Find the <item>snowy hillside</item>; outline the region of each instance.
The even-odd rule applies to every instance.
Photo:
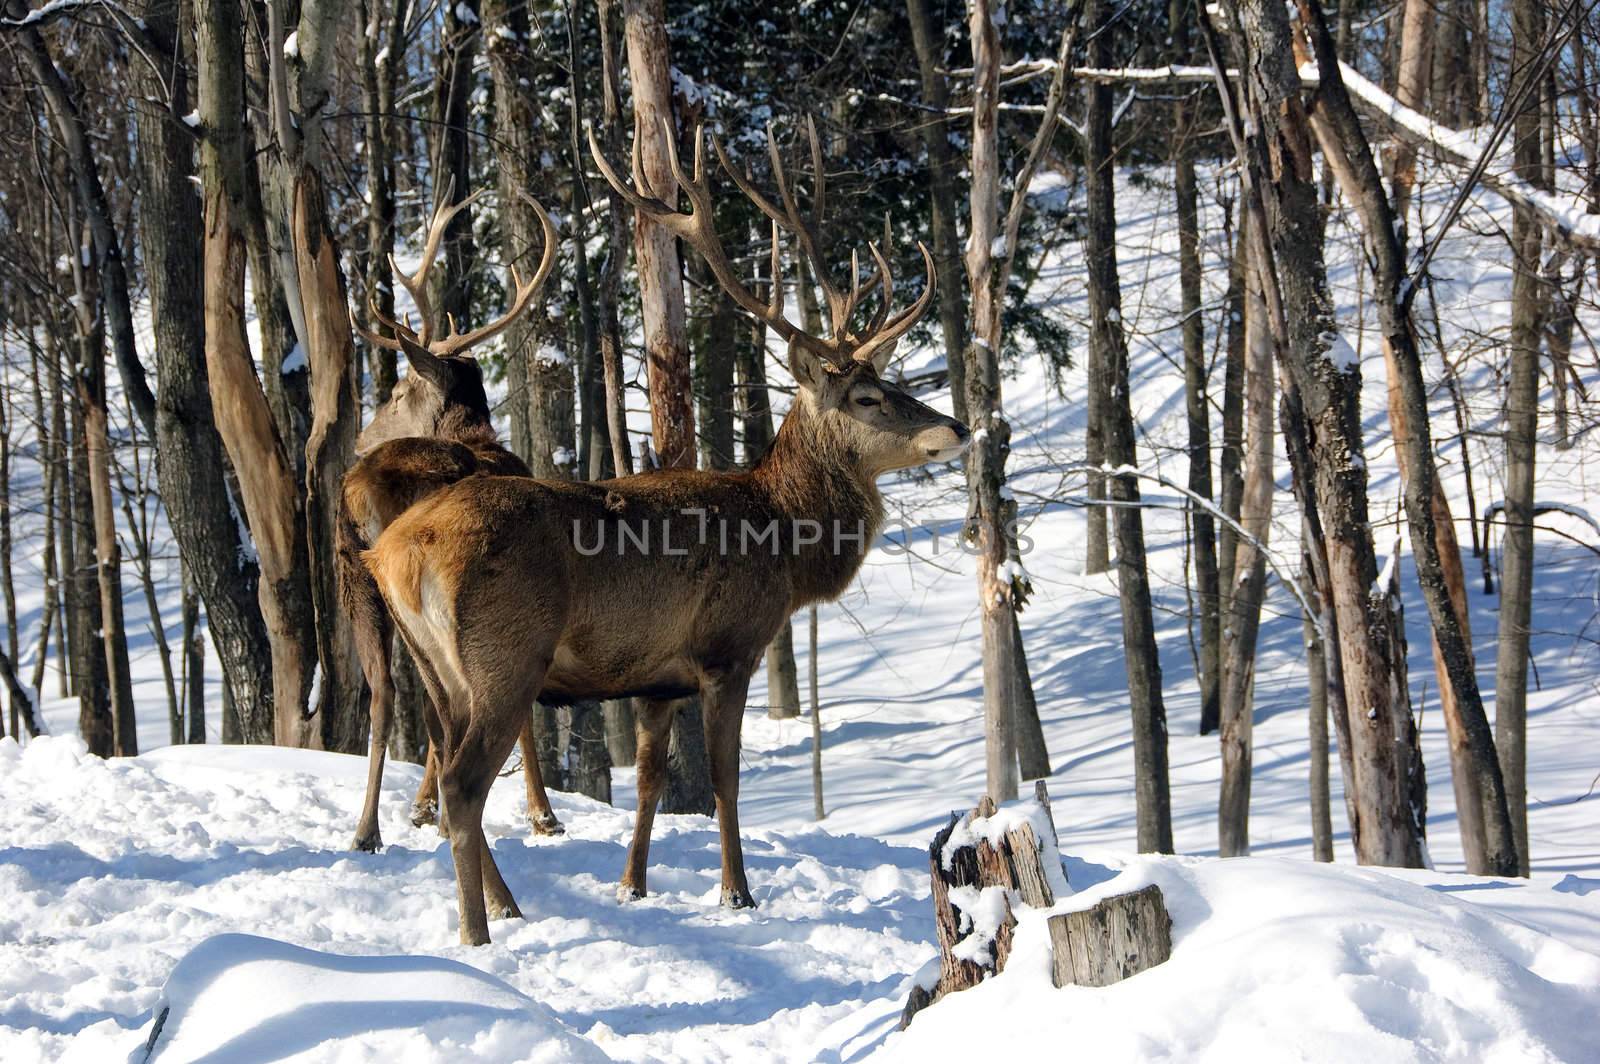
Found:
[[[449,847],[402,819],[420,771],[391,763],[383,805],[383,853],[348,853],[366,765],[355,757],[261,748],[179,747],[111,763],[79,755],[71,702],[45,706],[52,738],[0,750],[0,1059],[136,1060],[165,1009],[155,1061],[261,1059],[265,1052],[318,1060],[765,1060],[941,1059],[957,1053],[1095,1059],[1600,1061],[1600,756],[1600,649],[1593,640],[1600,565],[1577,518],[1542,518],[1581,542],[1541,534],[1534,592],[1536,689],[1529,690],[1530,882],[1465,877],[1420,598],[1404,567],[1411,676],[1429,772],[1429,845],[1436,872],[1384,872],[1354,867],[1334,770],[1337,866],[1310,863],[1304,668],[1298,613],[1282,584],[1270,582],[1257,677],[1251,860],[1216,861],[1217,742],[1195,736],[1199,701],[1184,616],[1182,512],[1152,508],[1146,518],[1170,732],[1176,858],[1134,857],[1132,760],[1118,604],[1111,578],[1082,576],[1080,485],[1057,470],[1082,458],[1084,294],[1079,246],[1069,243],[1034,288],[1072,322],[1079,363],[1056,385],[1031,355],[1005,387],[1035,595],[1021,621],[1054,771],[1049,783],[1076,907],[1108,891],[1159,883],[1174,918],[1175,949],[1169,963],[1108,990],[1051,989],[1039,914],[1026,915],[1010,967],[994,982],[936,1004],[901,1035],[893,1030],[914,975],[935,955],[926,845],[952,809],[971,807],[983,789],[980,652],[972,564],[952,540],[966,507],[958,469],[904,475],[889,487],[891,511],[917,527],[909,552],[875,552],[847,597],[823,611],[820,665],[827,820],[812,822],[809,721],[769,722],[754,703],[746,719],[740,809],[756,912],[719,909],[715,826],[695,817],[657,819],[648,900],[619,908],[614,891],[632,821],[632,770],[617,769],[615,808],[556,794],[567,837],[533,838],[522,823],[519,780],[503,780],[491,799],[485,828],[526,919],[493,926],[493,946],[457,947]],[[1120,242],[1142,460],[1181,480],[1184,421],[1172,196],[1155,182],[1122,184]],[[1502,242],[1477,209],[1434,262],[1452,351],[1503,342],[1509,274]],[[1394,540],[1397,489],[1374,333],[1362,329],[1357,251],[1335,225],[1329,255],[1346,337],[1364,357],[1374,518],[1381,552]],[[1600,513],[1600,441],[1589,435],[1569,451],[1540,448],[1540,498]],[[1480,408],[1470,442],[1480,505],[1499,495],[1497,409]],[[1469,579],[1480,680],[1492,700],[1497,601]],[[141,740],[149,750],[166,738],[164,698],[149,654],[140,658]],[[1219,214],[1206,218],[1208,299],[1226,274]],[[1290,554],[1298,530],[1282,467],[1273,540]],[[1458,516],[1466,513],[1455,443],[1436,446]],[[129,630],[143,625],[143,601],[129,594]],[[20,588],[24,610],[37,610],[37,586]],[[1442,392],[1435,424],[1453,423]],[[1151,486],[1147,501],[1177,501]]]

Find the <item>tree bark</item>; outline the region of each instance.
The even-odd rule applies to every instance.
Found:
[[[1316,55],[1331,66],[1318,87],[1312,122],[1334,171],[1362,219],[1369,259],[1373,264],[1374,297],[1389,375],[1389,407],[1415,563],[1432,624],[1435,665],[1440,677],[1440,696],[1451,748],[1463,843],[1470,871],[1508,876],[1517,870],[1517,850],[1495,748],[1477,681],[1470,641],[1463,570],[1451,516],[1435,469],[1419,347],[1411,311],[1416,286],[1407,272],[1401,222],[1392,209],[1376,165],[1342,81],[1329,34],[1318,9],[1302,3],[1301,14]],[[1393,178],[1397,202],[1405,202],[1411,176],[1399,165]],[[1420,82],[1409,88],[1421,95],[1420,73],[1410,72]]]
[[[1362,863],[1416,867],[1422,861],[1421,844],[1405,795],[1395,741],[1398,731],[1391,689],[1391,648],[1387,636],[1387,597],[1372,590],[1377,571],[1368,515],[1366,474],[1359,406],[1360,366],[1349,347],[1339,340],[1322,255],[1322,218],[1317,202],[1309,120],[1302,100],[1287,13],[1271,0],[1243,0],[1238,11],[1248,55],[1243,63],[1253,127],[1252,169],[1257,178],[1266,221],[1261,235],[1276,266],[1280,303],[1269,311],[1283,323],[1282,356],[1298,390],[1311,440],[1311,473],[1325,538],[1332,612],[1339,630],[1347,704],[1360,714],[1350,721],[1354,776],[1347,788],[1355,795],[1357,856]]]
[[[1243,488],[1244,420],[1246,368],[1248,347],[1245,317],[1246,298],[1245,289],[1251,240],[1248,233],[1251,216],[1249,210],[1240,210],[1237,215],[1225,303],[1227,321],[1222,413],[1222,443],[1219,453],[1220,509],[1233,522],[1239,522]],[[1230,600],[1234,583],[1237,536],[1232,523],[1224,522],[1220,528],[1218,540],[1218,575],[1219,615],[1225,617],[1231,609]],[[1217,728],[1218,720],[1206,721],[1202,716],[1200,734],[1208,734]]]
[[[1129,473],[1106,478],[1117,551],[1117,570],[1134,746],[1138,847],[1141,852],[1171,852],[1173,848],[1168,774],[1166,717],[1161,687],[1162,672],[1155,637],[1137,478]],[[1106,465],[1119,468],[1137,466],[1135,430],[1131,405],[1128,350],[1121,320],[1121,295],[1116,253],[1115,175],[1111,129],[1112,91],[1110,85],[1091,83],[1087,88],[1085,153],[1086,223],[1085,242],[1092,348],[1098,349],[1103,374],[1100,401]],[[1112,26],[1103,0],[1089,0],[1084,9],[1092,65],[1107,66],[1111,60]]]
[[[974,64],[973,82],[974,120],[971,148],[971,217],[965,263],[973,298],[973,337],[966,354],[968,414],[975,436],[966,460],[969,495],[968,535],[978,546],[978,587],[982,625],[986,767],[986,795],[996,803],[1013,800],[1018,792],[1014,704],[1017,699],[1017,673],[1011,616],[1021,592],[1017,580],[1001,577],[1009,558],[1001,491],[1011,428],[1002,413],[997,349],[1000,343],[1003,291],[995,291],[993,247],[998,234],[1000,186],[998,128],[1000,45],[989,0],[973,0],[969,6],[969,28]]]
[[[1234,583],[1229,592],[1220,702],[1222,777],[1218,819],[1220,856],[1249,855],[1248,813],[1253,759],[1253,684],[1258,632],[1265,587],[1266,555],[1250,539],[1240,536],[1235,549]],[[1244,286],[1246,369],[1245,404],[1247,427],[1245,462],[1240,507],[1240,524],[1252,539],[1264,546],[1270,538],[1273,478],[1274,348],[1257,263],[1247,266]]]
[[[662,468],[692,468],[695,457],[695,431],[689,350],[686,340],[684,299],[677,248],[673,236],[648,217],[636,215],[634,244],[639,277],[654,445]],[[625,0],[622,5],[637,134],[642,140],[642,165],[648,183],[669,203],[676,199],[676,186],[668,161],[666,137],[678,135],[673,118],[671,77],[664,0]]]
[[[255,369],[244,328],[245,206],[249,146],[245,138],[243,32],[237,5],[224,0],[197,0],[198,109],[202,128],[201,175],[205,199],[204,256],[205,360],[217,428],[238,478],[239,492],[261,569],[257,600],[271,650],[272,688],[270,700],[234,703],[242,740],[299,745],[316,659],[315,623],[309,583],[309,561],[299,486]]]
[[[690,355],[686,334],[685,309],[677,247],[671,233],[643,215],[636,213],[634,246],[639,278],[654,446],[662,468],[693,468],[695,461],[695,434]],[[648,182],[665,200],[674,201],[677,194],[668,159],[667,138],[678,135],[673,117],[670,58],[663,0],[623,0],[624,31],[632,86],[636,136],[642,139],[642,166]],[[698,699],[683,699],[674,714],[669,746],[669,780],[660,804],[664,812],[711,814],[714,803]]]
[[[965,382],[965,310],[962,285],[964,281],[957,228],[957,208],[953,175],[956,170],[945,123],[938,117],[949,109],[949,92],[944,72],[943,27],[934,25],[928,9],[928,0],[906,0],[907,13],[921,78],[923,102],[933,112],[921,122],[928,162],[929,192],[938,306],[954,416],[964,423],[969,421]]]
[[[249,720],[272,720],[272,655],[259,604],[259,574],[230,503],[222,444],[215,427],[205,354],[202,255],[201,200],[196,191],[193,135],[172,117],[192,109],[186,62],[178,62],[166,71],[173,104],[167,113],[141,107],[137,112],[142,184],[139,197],[143,258],[148,279],[158,384],[155,431],[158,484],[186,575],[186,584],[203,599],[208,627],[222,665],[224,681]],[[174,48],[191,27],[179,26],[173,6],[147,0],[142,16],[151,39]],[[189,706],[189,741],[205,741],[202,703]],[[154,79],[143,64],[133,66],[145,83]],[[193,670],[203,676],[203,652]],[[146,84],[145,95],[154,96],[153,86]]]
[[[1311,613],[1303,613],[1303,643],[1306,653],[1309,695],[1308,732],[1309,744],[1309,776],[1313,859],[1320,862],[1334,861],[1330,794],[1328,721],[1329,709],[1325,646]],[[1308,558],[1302,565],[1301,574],[1303,583],[1312,583]]]
[[[1526,813],[1526,694],[1532,595],[1533,553],[1533,513],[1539,382],[1542,231],[1537,219],[1524,207],[1513,210],[1512,244],[1513,274],[1509,353],[1510,373],[1505,416],[1505,494],[1500,613],[1497,657],[1495,739],[1514,838],[1518,873],[1527,876],[1530,866]],[[1511,98],[1533,71],[1544,34],[1544,6],[1534,0],[1516,0],[1512,7]],[[1536,185],[1542,184],[1537,93],[1514,118],[1512,151],[1517,176]]]
[[[469,194],[471,182],[471,137],[469,104],[476,80],[475,66],[480,34],[479,0],[457,0],[443,5],[439,52],[435,58],[432,104],[434,150],[430,168],[435,178],[436,197],[451,187],[457,200]],[[472,221],[473,210],[469,207],[458,213],[449,224],[440,247],[440,268],[432,274],[433,291],[429,294],[436,312],[463,322],[471,320],[476,274],[476,255]],[[515,201],[502,199],[502,211]],[[497,107],[506,100],[497,98]]]
[[[1195,134],[1191,104],[1181,96],[1173,105],[1173,161],[1178,240],[1187,429],[1188,489],[1196,496],[1210,501],[1213,497],[1210,418],[1205,341],[1205,321],[1202,311],[1202,267],[1200,262],[1198,200],[1193,141]],[[1221,634],[1215,518],[1205,507],[1191,507],[1196,592],[1199,600],[1201,635],[1199,657],[1202,735],[1219,719]],[[1189,24],[1185,0],[1170,0],[1169,15],[1171,45],[1176,62],[1190,62]]]

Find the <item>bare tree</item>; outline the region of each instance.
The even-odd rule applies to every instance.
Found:
[[[695,430],[689,348],[687,343],[684,300],[677,247],[671,232],[642,213],[636,213],[634,248],[639,279],[653,434],[656,454],[663,469],[692,468],[695,460]],[[623,14],[636,129],[644,178],[662,200],[676,202],[677,186],[669,160],[668,137],[677,137],[672,106],[672,84],[664,0],[623,0]],[[714,799],[698,700],[681,699],[671,725],[668,785],[661,801],[664,811],[713,813]]]
[[[1111,86],[1094,81],[1086,87],[1085,181],[1087,208],[1085,247],[1091,327],[1090,343],[1099,353],[1101,422],[1112,524],[1116,538],[1117,570],[1134,748],[1138,848],[1143,852],[1171,852],[1173,846],[1168,778],[1166,719],[1147,568],[1139,488],[1135,475],[1109,472],[1137,466],[1135,427],[1132,414],[1127,345],[1121,318],[1121,292],[1116,253],[1115,164],[1113,156]],[[1083,15],[1089,36],[1089,60],[1094,67],[1111,65],[1113,26],[1104,0],[1088,0]]]
[[[1218,817],[1220,856],[1249,855],[1248,815],[1253,759],[1253,691],[1258,633],[1266,580],[1265,546],[1270,538],[1274,453],[1275,351],[1259,266],[1252,261],[1245,271],[1244,300],[1246,446],[1240,503],[1240,523],[1247,535],[1238,538],[1233,565],[1235,575],[1228,599],[1226,634],[1223,641],[1222,680],[1219,702],[1222,778]]]
[[[1269,0],[1242,0],[1238,12],[1246,101],[1253,124],[1248,163],[1264,217],[1258,238],[1259,263],[1273,262],[1278,284],[1268,300],[1285,365],[1303,407],[1310,466],[1305,490],[1314,490],[1327,557],[1327,589],[1340,640],[1346,704],[1366,710],[1348,722],[1354,774],[1346,789],[1353,796],[1357,856],[1363,863],[1415,866],[1422,860],[1420,834],[1405,794],[1396,741],[1399,731],[1393,699],[1387,594],[1373,590],[1377,569],[1369,522],[1359,405],[1360,365],[1337,332],[1322,254],[1322,222],[1312,164],[1312,136],[1297,71],[1287,13]]]
[[[1505,521],[1501,565],[1502,579],[1496,675],[1495,742],[1502,772],[1519,873],[1528,874],[1530,862],[1526,813],[1526,693],[1532,599],[1534,484],[1539,388],[1542,229],[1537,218],[1524,206],[1514,210],[1512,234],[1513,275],[1509,351],[1510,371],[1505,418]],[[1537,187],[1541,183],[1538,93],[1521,94],[1527,81],[1538,76],[1537,59],[1544,34],[1544,5],[1535,0],[1515,0],[1512,6],[1511,80],[1506,98],[1524,100],[1513,118],[1513,158],[1516,175]]]

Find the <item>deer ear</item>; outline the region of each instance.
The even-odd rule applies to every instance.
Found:
[[[412,372],[418,375],[441,390],[449,390],[449,373],[442,360],[426,348],[401,332],[398,337]]]
[[[796,342],[790,342],[788,356],[790,370],[796,381],[802,387],[814,391],[820,388],[825,378],[826,370],[825,360],[803,344]]]

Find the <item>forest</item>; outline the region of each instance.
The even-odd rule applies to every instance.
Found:
[[[166,1043],[156,1057],[256,1060],[292,1011],[250,1013],[256,995],[334,1010],[299,1050],[335,1056],[342,1038],[384,1057],[425,1043],[445,1059],[851,1059],[924,1055],[1041,1010],[1114,1060],[1273,1046],[1272,957],[1334,951],[1297,992],[1339,995],[1358,1019],[1319,1019],[1309,1059],[1585,1059],[1596,1045],[1553,1016],[1600,1007],[1597,690],[1600,319],[1600,13],[1580,0],[1123,0],[810,0],[764,8],[725,0],[0,0],[0,681],[0,887],[27,903],[0,924],[0,1036],[25,1060]],[[1010,831],[1034,791],[1033,827],[1055,894],[1160,886],[1185,987],[1215,962],[1250,969],[1234,999],[1167,1001],[1149,972],[1063,1011],[1005,960],[1048,949],[1040,901],[1011,893],[999,930],[954,893],[959,932],[930,923],[929,843],[953,807]],[[448,957],[424,993],[488,1010],[391,1025],[302,989],[310,949]],[[111,902],[91,887],[101,876],[194,895],[168,933],[83,935],[82,926],[176,921],[176,901]],[[1407,1009],[1334,983],[1388,948],[1413,964]],[[706,512],[790,520],[769,553],[707,548]],[[1473,1026],[1418,954],[1500,972]],[[1251,926],[1252,907],[1302,935],[1205,959],[1205,935]],[[963,963],[973,984],[1013,979],[1012,1006],[978,986],[890,1030],[908,993],[942,996]],[[672,926],[719,901],[759,921],[711,946]],[[115,957],[115,991],[60,993],[97,949]],[[1365,907],[1410,930],[1407,946],[1361,938]],[[694,1005],[610,971],[621,963],[686,985]],[[1231,1044],[1201,1017],[1230,1005],[1254,1023]],[[229,916],[250,892],[311,914]],[[660,515],[657,546],[604,537]],[[1171,1006],[1177,1019],[1139,1043],[1142,1013]],[[1315,937],[1314,896],[1349,922]],[[547,922],[592,927],[586,955]],[[793,521],[834,528],[830,554]],[[761,963],[766,937],[804,951]],[[700,552],[676,553],[697,513]]]

